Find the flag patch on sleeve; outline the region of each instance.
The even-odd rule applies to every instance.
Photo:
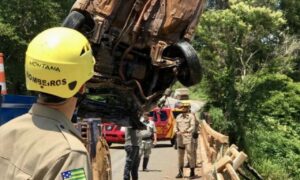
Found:
[[[63,180],[86,180],[85,172],[83,168],[78,168],[80,169],[74,169],[66,171],[65,171],[61,173]]]

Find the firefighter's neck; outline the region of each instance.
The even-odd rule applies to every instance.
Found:
[[[72,97],[68,99],[65,102],[60,104],[46,103],[44,104],[43,102],[42,104],[50,108],[54,109],[63,113],[67,118],[67,119],[71,120],[76,107],[77,99],[78,98]]]
[[[185,118],[188,114],[188,112],[184,112],[182,113]]]

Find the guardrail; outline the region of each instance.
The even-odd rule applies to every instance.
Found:
[[[247,158],[247,155],[243,152],[239,152],[237,146],[233,144],[229,148],[229,140],[228,136],[226,136],[212,129],[205,121],[201,121],[200,126],[201,124],[201,133],[200,144],[201,144],[200,148],[204,148],[201,154],[202,164],[202,177],[205,179],[214,179],[221,180],[226,179],[239,180],[238,172],[241,166]]]

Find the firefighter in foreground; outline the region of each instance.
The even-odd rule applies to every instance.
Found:
[[[140,161],[143,155],[143,159],[142,170],[144,171],[148,171],[147,167],[149,160],[151,152],[152,146],[156,145],[157,141],[157,136],[156,129],[155,125],[153,121],[150,121],[149,117],[150,113],[149,112],[145,112],[147,113],[144,113],[142,119],[141,117],[141,122],[142,122],[146,125],[146,129],[145,130],[141,130],[140,132],[142,140],[140,147],[140,152],[139,157]]]
[[[187,157],[190,168],[190,177],[196,176],[194,171],[195,167],[195,162],[196,160],[194,156],[192,144],[192,133],[194,132],[195,128],[195,117],[192,113],[188,112],[190,111],[190,104],[188,103],[180,103],[178,107],[182,109],[182,113],[177,116],[176,118],[176,122],[174,128],[175,128],[174,132],[176,133],[177,139],[178,160],[179,170],[178,174],[175,178],[182,178],[183,176],[184,156],[186,150],[187,154]]]
[[[59,27],[60,28],[52,28],[42,32],[33,39],[29,45],[26,54],[25,70],[26,76],[26,89],[38,92],[38,96],[37,103],[33,105],[28,113],[14,119],[0,127],[0,179],[31,179],[35,180],[72,179],[92,179],[89,156],[81,140],[80,135],[72,125],[71,120],[76,104],[84,91],[84,85],[93,75],[94,60],[89,42],[81,33],[71,29]]]

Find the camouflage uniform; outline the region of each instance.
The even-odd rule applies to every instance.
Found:
[[[175,129],[176,135],[177,133],[178,159],[179,171],[182,177],[182,172],[184,164],[184,157],[185,151],[187,152],[187,156],[188,160],[191,170],[195,171],[194,170],[195,166],[195,160],[194,153],[192,153],[192,133],[194,132],[195,126],[195,117],[193,114],[189,113],[182,113],[184,114],[179,114],[176,119]]]

